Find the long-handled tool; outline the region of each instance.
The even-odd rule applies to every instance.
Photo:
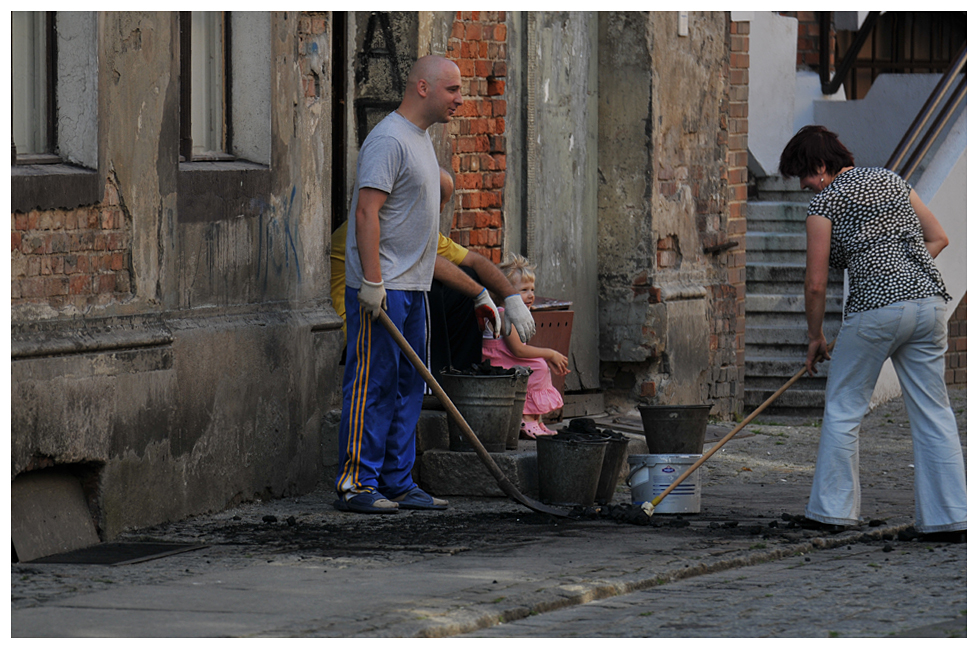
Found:
[[[385,312],[381,311],[379,318],[381,322],[414,366],[423,377],[448,413],[458,425],[482,462],[487,468],[503,492],[517,502],[536,512],[563,517],[570,517],[569,512],[545,505],[522,494],[508,479],[492,458],[461,414],[407,341],[389,318]]]
[[[751,413],[707,452],[705,453],[671,484],[650,502],[652,511],[648,512],[649,516],[653,513],[655,508],[666,496],[686,479],[727,442],[731,439],[791,386],[801,378],[806,371],[806,368],[802,368],[780,388]],[[835,344],[834,340],[827,346],[827,351],[831,351]],[[819,358],[817,362],[823,360]]]

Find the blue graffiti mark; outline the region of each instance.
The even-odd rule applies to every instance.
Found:
[[[302,277],[297,244],[299,237],[298,221],[292,219],[292,212],[295,202],[297,191],[294,185],[286,205],[280,210],[259,199],[254,199],[259,203],[254,206],[259,208],[258,221],[258,261],[256,269],[256,279],[262,282],[262,291],[267,290],[270,269],[276,276],[280,276],[285,272],[294,272],[297,282],[301,283]]]

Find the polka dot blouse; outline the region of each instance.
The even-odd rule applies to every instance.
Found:
[[[834,181],[811,200],[807,214],[824,216],[832,222],[830,267],[849,270],[849,294],[845,307],[845,315],[878,308],[897,302],[941,295],[947,302],[951,299],[931,255],[925,247],[922,228],[909,200],[911,186],[898,175],[886,169],[857,167],[838,175]]]

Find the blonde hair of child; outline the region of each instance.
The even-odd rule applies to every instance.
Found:
[[[530,263],[525,257],[515,253],[510,253],[510,259],[498,267],[515,287],[523,281],[535,282],[535,265]]]

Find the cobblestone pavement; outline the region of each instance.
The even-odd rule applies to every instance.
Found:
[[[868,521],[859,530],[835,536],[777,525],[783,513],[800,514],[807,500],[818,442],[818,426],[754,421],[702,466],[702,513],[686,516],[654,515],[652,526],[627,525],[604,520],[557,520],[534,513],[507,499],[453,498],[447,512],[403,512],[391,517],[364,517],[334,511],[331,490],[325,487],[299,497],[246,503],[228,510],[124,534],[121,539],[205,543],[207,548],[134,565],[11,564],[12,636],[210,635],[431,636],[697,637],[966,636],[967,546],[897,540],[896,532],[913,524],[913,454],[905,410],[899,398],[874,410],[865,420],[861,435],[862,514]],[[949,391],[966,452],[966,388]],[[349,599],[350,589],[371,594],[372,607]],[[617,499],[628,501],[628,487],[620,486]],[[186,598],[202,598],[204,611]]]
[[[878,542],[850,545],[758,565],[690,578],[626,595],[599,600],[571,608],[531,616],[466,635],[483,638],[528,637],[893,637],[902,635],[932,637],[967,637],[966,615],[967,601],[966,549],[965,545]]]

